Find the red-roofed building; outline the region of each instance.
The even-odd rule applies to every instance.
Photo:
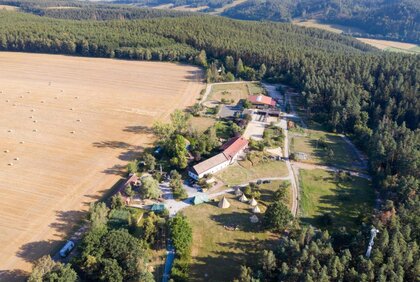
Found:
[[[222,152],[204,161],[197,164],[191,168],[188,172],[190,177],[197,180],[208,174],[213,174],[225,168],[236,161],[238,157],[244,150],[248,146],[248,142],[244,137],[238,136],[231,139],[227,142],[221,146]]]
[[[276,101],[270,97],[269,96],[261,95],[252,95],[248,96],[248,101],[258,108],[274,108],[276,105]]]

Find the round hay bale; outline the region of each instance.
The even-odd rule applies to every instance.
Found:
[[[9,133],[14,131],[11,129],[8,130]]]
[[[70,131],[71,134],[74,134],[76,132],[74,131]]]
[[[75,108],[70,108],[71,111],[75,110],[73,109]]]
[[[77,96],[75,96],[75,99],[79,99],[79,97]]]
[[[20,97],[21,98],[23,98],[22,94]]]
[[[9,102],[9,100],[6,100],[6,102]]]
[[[9,166],[13,166],[13,163],[8,163]]]
[[[77,119],[77,122],[81,122],[81,119]]]
[[[62,92],[63,92],[63,90],[59,90]]]
[[[35,123],[37,123],[37,120],[32,121]]]
[[[37,132],[38,130],[37,129],[33,129],[33,132]]]
[[[9,153],[9,150],[7,148],[5,151],[4,149],[4,153]]]
[[[31,119],[33,119],[33,116],[28,117]]]
[[[42,103],[44,103],[43,99],[41,102]]]
[[[36,110],[32,108],[31,111],[32,112],[34,112]]]
[[[20,144],[24,144],[25,142],[24,141],[20,141]]]
[[[19,157],[15,157],[17,158],[14,158],[14,160],[19,161]]]

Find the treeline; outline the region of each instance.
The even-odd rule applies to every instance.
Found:
[[[178,17],[191,15],[191,13],[179,11],[172,11],[161,9],[139,8],[125,6],[121,5],[101,4],[85,2],[50,0],[45,1],[23,0],[0,0],[0,4],[5,5],[9,5],[19,7],[20,10],[27,13],[31,13],[36,15],[62,19],[81,20],[120,20],[147,19],[161,17]]]
[[[233,2],[233,0],[114,0],[113,3],[120,4],[133,4],[152,7],[162,5],[171,4],[175,7],[182,6],[186,5],[190,7],[196,7],[207,6],[211,9],[219,8],[224,6]]]
[[[290,1],[278,0],[258,1],[260,0],[249,0],[225,11],[222,15],[236,19],[253,20],[290,21],[296,18],[302,19],[309,18],[314,18],[326,22],[340,24],[347,26],[361,29],[361,31],[353,35],[361,35],[375,38],[408,41],[416,43],[420,43],[420,5],[418,1],[412,0],[384,1],[386,0],[343,0],[338,2],[331,0],[323,0],[319,1],[309,0]]]

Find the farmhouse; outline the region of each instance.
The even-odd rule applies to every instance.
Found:
[[[188,173],[191,178],[197,180],[208,174],[213,174],[225,168],[236,161],[238,157],[248,145],[248,141],[244,138],[240,136],[231,139],[223,145],[221,147],[222,152],[194,166],[190,169]]]
[[[259,94],[261,95],[252,95],[248,96],[248,101],[253,104],[256,108],[275,108],[276,104],[276,101],[272,98],[268,96],[263,95]]]

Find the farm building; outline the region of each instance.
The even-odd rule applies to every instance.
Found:
[[[276,101],[270,97],[269,96],[261,95],[251,95],[249,96],[248,97],[248,101],[253,104],[256,108],[275,108],[276,106]]]
[[[223,145],[221,147],[222,152],[194,166],[190,169],[188,173],[191,178],[197,180],[208,174],[213,174],[225,168],[236,161],[238,157],[248,145],[248,141],[244,138],[240,136],[238,136],[231,139]]]

